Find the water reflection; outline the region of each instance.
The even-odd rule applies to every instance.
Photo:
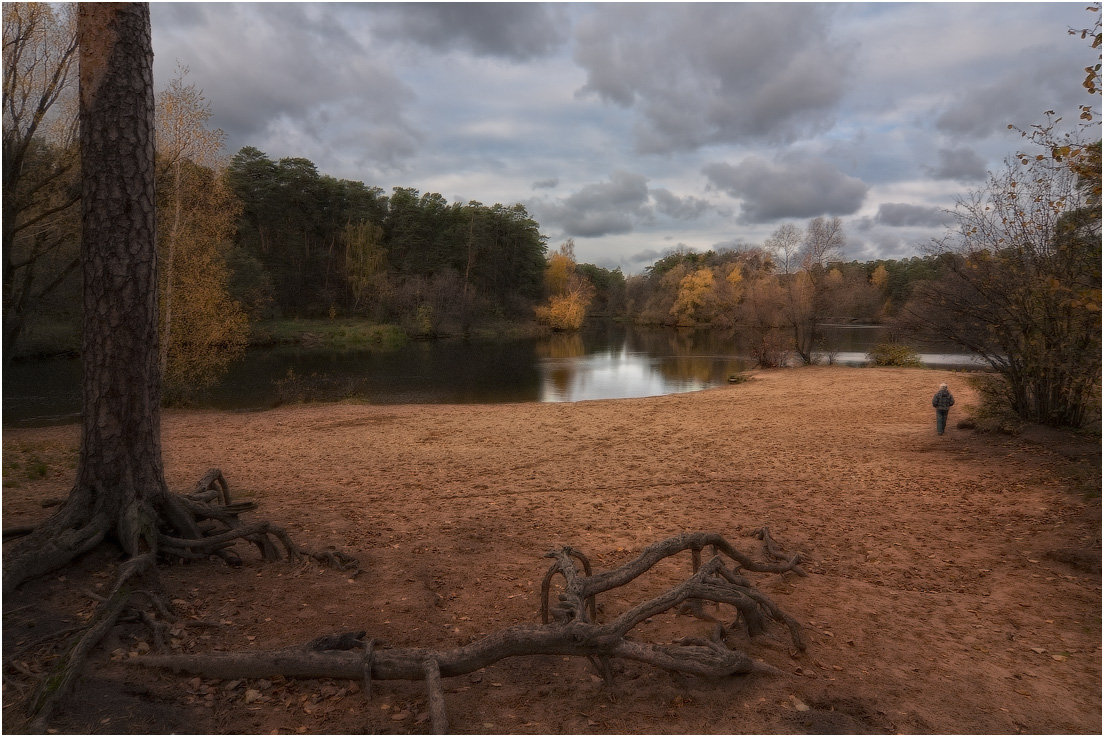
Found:
[[[724,384],[730,375],[754,366],[743,336],[727,331],[652,329],[598,323],[580,333],[552,335],[547,339],[472,343],[460,341],[412,342],[398,349],[339,352],[293,347],[253,350],[233,365],[220,383],[197,398],[199,406],[221,409],[264,409],[281,402],[359,397],[375,404],[442,403],[562,402],[651,396],[699,390]],[[73,421],[79,416],[79,360],[15,363],[3,374],[3,421],[5,425],[44,425]],[[882,328],[859,326],[830,326],[830,345],[835,350],[830,359],[838,363],[866,364],[866,352],[887,338]],[[944,368],[980,368],[980,362],[949,347],[922,349],[921,359],[929,366]]]
[[[574,353],[568,353],[555,345],[538,344],[537,353],[542,377],[541,402],[568,402],[599,399],[615,399],[654,396],[701,390],[724,383],[730,374],[749,368],[748,360],[734,354],[731,336],[725,337],[711,331],[627,329],[577,334]],[[553,344],[558,336],[548,340]]]

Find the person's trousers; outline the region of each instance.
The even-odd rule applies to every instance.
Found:
[[[937,428],[937,432],[940,436],[944,434],[948,414],[948,410],[943,410],[937,409],[936,414]]]

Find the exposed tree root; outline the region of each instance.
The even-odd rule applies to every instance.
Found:
[[[95,495],[77,488],[64,507],[44,523],[28,533],[4,559],[4,589],[8,592],[32,577],[63,567],[113,534],[131,556],[122,566],[107,597],[92,595],[99,603],[88,622],[62,647],[62,652],[27,704],[31,732],[42,733],[57,704],[65,696],[84,665],[90,652],[116,623],[127,616],[142,621],[150,629],[153,643],[164,650],[164,625],[150,612],[132,609],[135,596],[144,596],[162,618],[171,618],[171,610],[158,594],[156,561],[188,561],[217,556],[234,567],[243,562],[230,548],[239,540],[253,543],[266,561],[316,562],[343,570],[358,568],[357,559],[338,550],[312,551],[299,547],[283,529],[269,522],[244,523],[238,516],[257,507],[253,502],[233,503],[227,482],[218,468],[209,470],[190,493],[153,495],[154,504],[136,504],[114,517],[93,503]]]
[[[371,680],[426,680],[434,732],[443,733],[447,725],[440,679],[474,672],[509,657],[539,655],[588,656],[612,688],[611,658],[634,660],[674,672],[717,678],[738,674],[779,674],[778,670],[726,645],[724,639],[732,630],[753,637],[766,633],[768,620],[785,624],[796,649],[805,650],[800,625],[757,589],[741,572],[795,573],[805,577],[799,554],[785,562],[759,563],[733,548],[720,534],[688,533],[649,546],[636,559],[608,572],[592,574],[589,560],[575,548],[559,547],[546,555],[554,561],[541,585],[541,624],[506,627],[467,645],[449,649],[379,648],[373,639],[361,647],[362,631],[317,639],[306,647],[274,651],[145,656],[131,659],[132,663],[224,679],[285,677],[363,680],[365,694],[371,696]],[[732,606],[736,613],[727,627],[719,619],[711,640],[688,638],[674,644],[650,644],[629,640],[629,632],[641,622],[686,603],[705,601]],[[665,593],[631,609],[607,623],[598,623],[596,598],[641,576],[662,560],[688,550],[692,552],[693,571],[690,577]],[[564,581],[555,606],[549,604],[553,580],[558,574]],[[709,545],[715,554],[702,565],[701,550]],[[582,565],[585,573],[578,572],[576,562]]]

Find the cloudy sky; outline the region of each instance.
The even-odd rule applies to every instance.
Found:
[[[761,242],[783,222],[804,225],[819,214],[844,219],[848,259],[910,257],[941,232],[955,197],[977,187],[1024,143],[1008,126],[1041,123],[1048,109],[1076,121],[1077,105],[1092,101],[1080,86],[1084,67],[1096,62],[1096,51],[1066,31],[1093,24],[1084,2],[1064,3],[687,4],[153,3],[152,12],[156,85],[165,87],[180,63],[211,104],[214,125],[226,132],[228,153],[253,145],[274,158],[307,157],[324,173],[382,187],[409,186],[457,201],[524,203],[553,247],[574,237],[578,259],[635,274],[676,246],[698,250]]]

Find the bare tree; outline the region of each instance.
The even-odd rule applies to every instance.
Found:
[[[808,271],[818,267],[826,269],[831,262],[841,261],[845,239],[842,221],[839,217],[834,217],[829,221],[822,216],[812,219],[808,224],[801,249],[801,267]]]
[[[73,63],[76,57],[75,18],[69,7],[42,3],[5,3],[3,7],[3,183],[2,218],[4,345],[4,362],[12,357],[30,314],[80,265],[75,252],[77,222],[75,205],[79,198]]]
[[[790,222],[777,228],[764,243],[764,248],[775,256],[779,273],[786,275],[794,273],[799,265],[799,254],[802,246],[803,236],[799,228]]]

